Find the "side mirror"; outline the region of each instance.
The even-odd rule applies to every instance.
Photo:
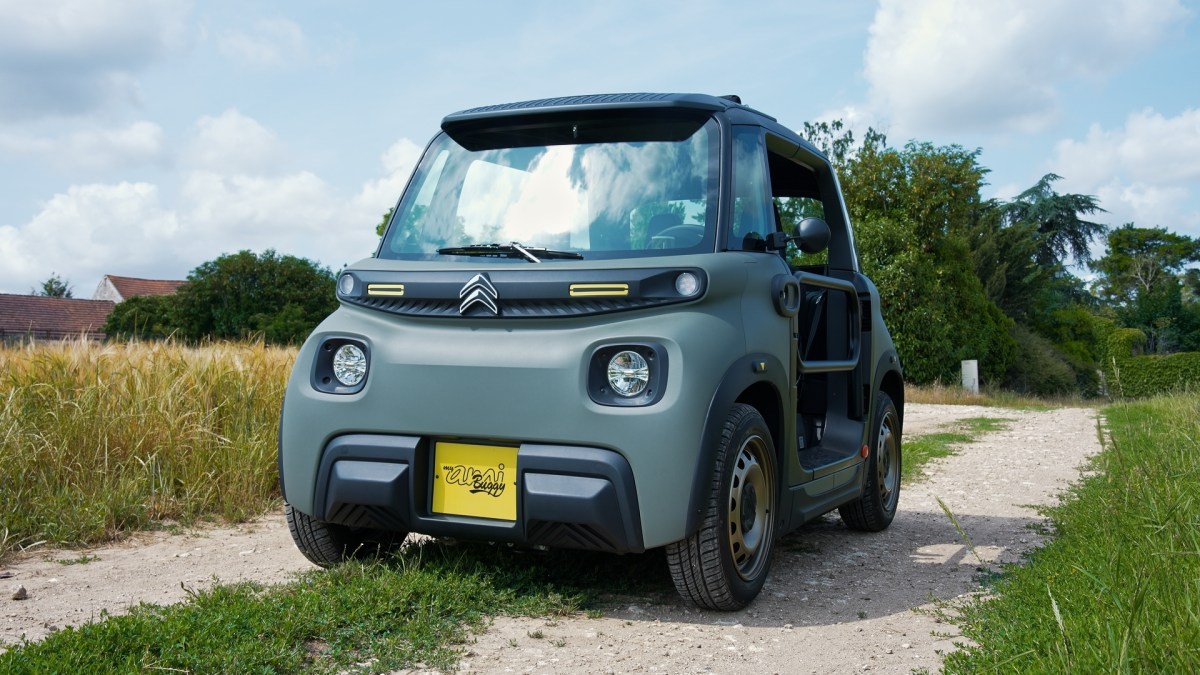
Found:
[[[796,233],[792,238],[802,252],[811,254],[823,252],[827,247],[832,234],[829,225],[822,219],[814,217],[808,217],[800,221],[796,228]]]

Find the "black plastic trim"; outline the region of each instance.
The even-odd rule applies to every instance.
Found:
[[[442,129],[448,132],[454,131],[469,123],[508,117],[520,117],[533,113],[578,112],[624,109],[665,108],[687,109],[708,112],[717,112],[738,105],[731,101],[699,94],[636,93],[586,95],[541,99],[485,106],[459,111],[446,116],[441,123]]]
[[[549,318],[596,315],[693,301],[704,297],[708,284],[707,274],[700,268],[687,267],[608,269],[589,270],[549,268],[488,269],[485,274],[496,292],[495,303],[499,313],[469,311],[466,316],[460,312],[462,290],[480,271],[478,267],[463,265],[463,271],[396,272],[392,271],[354,271],[355,293],[337,296],[344,303],[399,315],[444,318]],[[685,297],[675,289],[675,279],[685,271],[694,274],[699,282],[697,293]],[[368,289],[377,283],[403,287],[402,295],[370,296]]]
[[[772,386],[777,393],[787,391],[788,368],[775,357],[768,354],[751,354],[735,361],[726,372],[711,401],[705,421],[698,455],[694,471],[685,532],[685,536],[691,536],[700,526],[702,513],[708,500],[716,452],[729,411],[742,393],[757,383],[764,382]],[[789,451],[788,436],[794,437],[794,429],[790,431],[782,424],[783,433],[776,444],[777,461],[781,498],[784,493],[783,485],[787,482],[785,464],[782,460]],[[784,421],[789,417],[785,409],[783,416]],[[765,369],[760,369],[759,364],[765,364]]]
[[[431,513],[430,508],[430,458],[432,442],[422,437],[373,434],[350,434],[334,438],[327,445],[318,470],[314,498],[315,519],[353,526],[417,532],[432,535],[621,553],[645,551],[634,476],[628,462],[616,451],[588,447],[524,444],[518,448],[517,470],[521,489],[515,522]]]
[[[345,395],[358,393],[363,389],[370,375],[371,354],[367,343],[361,339],[343,336],[328,336],[323,339],[316,349],[310,379],[311,386],[315,389],[324,393]],[[347,386],[340,383],[333,374],[332,362],[334,355],[339,348],[350,343],[360,348],[366,357],[367,365],[363,378],[357,385]]]
[[[666,349],[662,345],[654,343],[613,343],[597,347],[591,355],[588,372],[588,394],[592,401],[600,405],[618,407],[642,407],[655,404],[662,399],[668,379],[669,361]],[[636,352],[648,361],[650,377],[646,390],[639,395],[631,397],[623,397],[611,390],[608,383],[607,368],[609,361],[618,353],[626,350]]]

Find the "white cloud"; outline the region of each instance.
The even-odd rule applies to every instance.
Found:
[[[227,173],[267,173],[278,172],[280,163],[287,157],[286,148],[274,133],[252,118],[245,116],[235,109],[229,109],[217,117],[205,116],[197,121],[194,134],[184,155],[183,163],[190,167]]]
[[[1165,117],[1150,108],[1130,115],[1121,129],[1106,129],[1093,124],[1084,140],[1068,139],[1058,142],[1048,168],[1064,177],[1063,190],[1096,195],[1104,208],[1110,212],[1109,221],[1117,225],[1132,221],[1143,227],[1161,226],[1176,231],[1188,232],[1193,236],[1200,234],[1200,163],[1196,159],[1200,154],[1200,109],[1187,110],[1174,117]]]
[[[422,147],[406,138],[398,141],[388,148],[380,159],[384,170],[383,177],[366,183],[351,203],[351,213],[363,222],[377,222],[386,211],[394,206],[411,175],[422,152]]]
[[[289,153],[271,130],[232,109],[214,117],[198,119],[193,138],[178,165],[184,169],[178,194],[166,194],[150,182],[75,185],[49,199],[28,223],[0,226],[0,291],[24,293],[55,272],[72,283],[77,297],[88,297],[104,273],[155,278],[182,278],[202,262],[243,249],[262,251],[272,247],[280,253],[310,258],[334,269],[371,255],[378,243],[373,226],[398,197],[419,158],[422,148],[408,139],[399,139],[380,156],[380,174],[349,194],[339,194],[314,172],[283,168],[280,159]],[[162,130],[141,123],[117,132],[94,132],[60,140],[0,136],[0,152],[49,153],[68,147],[104,149],[104,145],[152,149]]]
[[[377,241],[372,226],[374,220],[353,218],[347,200],[334,195],[321,179],[307,171],[278,177],[218,174],[200,170],[187,177],[177,205],[163,206],[157,186],[146,183],[93,184],[73,186],[51,198],[31,221],[19,226],[0,226],[0,259],[7,261],[0,269],[0,292],[24,293],[54,272],[73,284],[77,297],[88,297],[104,273],[155,278],[182,278],[202,262],[243,249],[262,251],[271,247],[281,253],[310,258],[333,268],[372,255]]]
[[[158,244],[177,235],[180,229],[175,215],[160,206],[157,187],[150,184],[124,182],[112,185],[94,184],[74,186],[50,199],[30,222],[21,227],[0,226],[0,259],[7,261],[0,269],[0,287],[13,292],[25,292],[55,271],[73,283],[76,297],[88,297],[104,273],[121,273],[113,267],[132,263],[143,275],[175,268],[176,260],[166,259]]]
[[[302,29],[295,23],[285,18],[257,20],[251,32],[230,31],[221,34],[218,38],[218,48],[222,55],[240,64],[257,68],[273,68],[293,63],[308,56],[308,42]]]
[[[0,133],[0,156],[28,157],[70,169],[91,169],[108,170],[141,165],[159,163],[165,160],[165,149],[163,129],[153,122],[141,121],[124,128],[90,129],[75,132],[59,138],[45,138],[9,133]]]
[[[141,95],[134,74],[186,42],[186,21],[191,5],[184,0],[111,0],[101,3],[88,0],[42,0],[38,2],[0,1],[0,118],[14,120],[35,118],[47,114],[75,115],[88,113],[115,104],[135,103]]]
[[[1191,14],[1176,0],[1017,0],[1001,3],[960,0],[882,0],[874,20],[865,57],[865,73],[870,85],[872,103],[880,116],[890,118],[906,135],[938,130],[965,130],[1003,128],[1029,132],[1045,128],[1058,114],[1060,84],[1077,77],[1100,78],[1117,71],[1155,45],[1165,31]]]

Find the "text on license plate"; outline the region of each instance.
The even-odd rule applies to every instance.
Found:
[[[433,471],[434,475],[432,511],[436,513],[479,517],[512,521],[516,519],[517,447],[440,442],[435,444]]]

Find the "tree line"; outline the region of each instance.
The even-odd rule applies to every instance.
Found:
[[[244,250],[202,264],[190,272],[186,282],[174,295],[136,296],[118,303],[108,317],[104,327],[106,335],[119,339],[162,339],[168,337],[185,341],[260,339],[273,344],[299,344],[337,305],[334,293],[335,276],[329,269],[309,260],[268,250],[260,254]]]
[[[1093,219],[1105,211],[1094,196],[1058,193],[1053,187],[1062,177],[1051,173],[1008,202],[981,196],[989,170],[978,162],[980,151],[913,141],[897,148],[888,144],[886,136],[872,129],[858,142],[840,121],[805,124],[805,135],[826,153],[837,167],[859,247],[864,272],[875,281],[909,382],[956,381],[962,359],[978,359],[984,380],[1011,389],[1038,394],[1078,392],[1091,396],[1100,392],[1099,374],[1108,349],[1108,338],[1117,328],[1135,328],[1146,336],[1142,349],[1155,355],[1200,350],[1200,272],[1187,266],[1200,260],[1200,241],[1159,227],[1140,227],[1131,222],[1111,230]],[[1106,251],[1099,259],[1092,256],[1092,244],[1103,242]],[[1072,270],[1090,271],[1094,279],[1083,279]]]

